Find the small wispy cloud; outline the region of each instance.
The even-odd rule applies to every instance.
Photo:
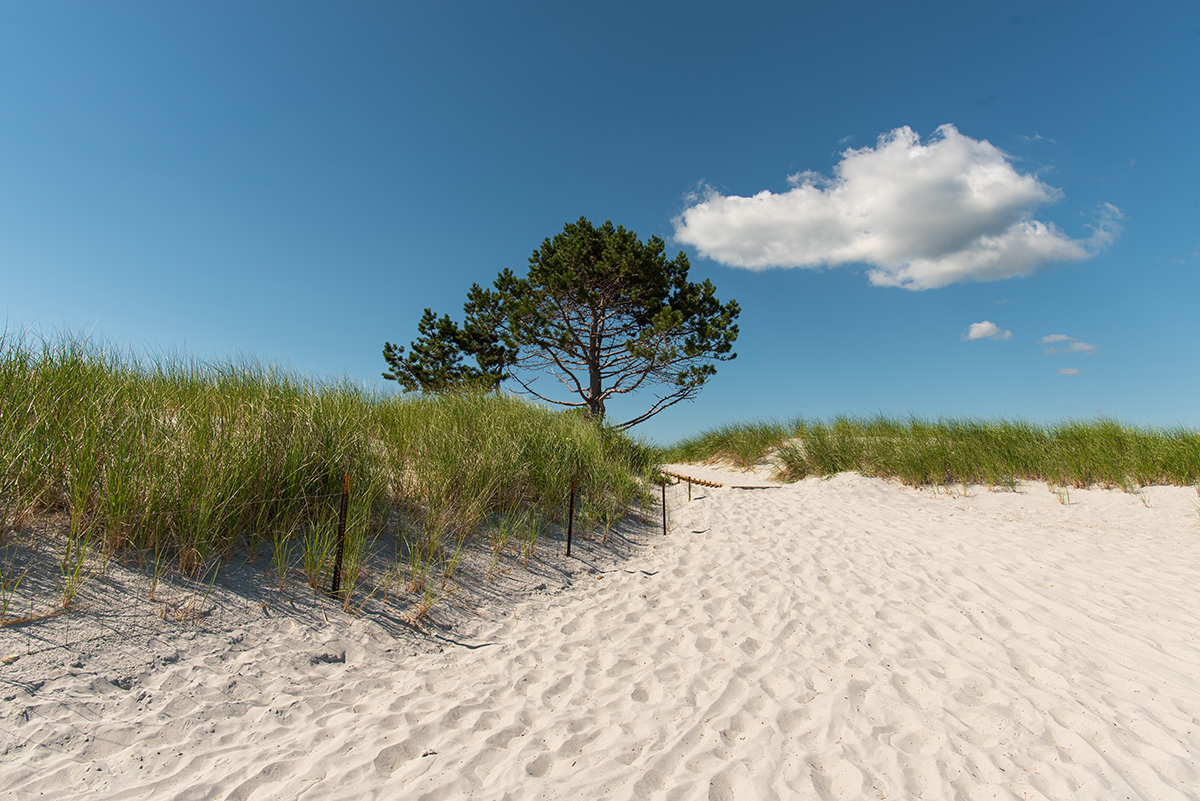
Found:
[[[981,339],[1004,340],[1012,338],[1012,331],[1002,329],[990,321],[985,320],[981,322],[971,324],[967,333],[963,335],[962,340],[967,341]]]
[[[1110,246],[1116,241],[1123,227],[1121,222],[1125,217],[1118,207],[1110,203],[1104,203],[1100,205],[1099,218],[1095,224],[1086,226],[1093,231],[1087,242],[1093,255]]]
[[[1075,376],[1080,374],[1079,370],[1075,368],[1061,368],[1056,371],[1059,375],[1071,376]]]
[[[1059,200],[1064,193],[1033,176],[1016,171],[1010,156],[990,143],[963,135],[952,125],[943,125],[925,142],[907,126],[880,136],[874,147],[847,148],[830,176],[804,170],[788,177],[789,190],[778,194],[767,190],[749,196],[725,195],[707,186],[687,198],[688,207],[672,221],[678,243],[695,246],[701,255],[728,266],[750,269],[831,267],[857,263],[869,265],[868,277],[874,285],[926,290],[968,281],[991,281],[1029,275],[1043,265],[1088,260],[1114,241],[1120,230],[1121,212],[1109,203],[1101,207],[1090,237],[1078,240],[1033,217],[1035,208]]]
[[[1065,353],[1089,353],[1095,350],[1095,345],[1079,339],[1061,334],[1054,334],[1046,336],[1039,340],[1039,344],[1046,344],[1062,342],[1069,343],[1061,347],[1050,347],[1043,350],[1043,354],[1050,355]]]
[[[1022,142],[1031,143],[1037,141],[1047,141],[1053,144],[1057,144],[1055,140],[1051,138],[1041,136],[1039,133],[1035,132],[1032,137],[1024,135],[1018,135],[1018,137]]]
[[[837,145],[845,145],[853,139],[854,135],[850,134],[838,140]]]

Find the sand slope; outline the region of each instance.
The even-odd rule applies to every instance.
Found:
[[[677,509],[670,538],[616,568],[521,602],[501,619],[482,619],[430,653],[364,619],[309,626],[278,618],[252,620],[221,635],[178,636],[166,654],[115,684],[84,664],[62,676],[20,675],[21,661],[4,668],[5,698],[0,725],[0,792],[15,797],[238,799],[304,798],[931,799],[1200,798],[1200,543],[1195,490],[1151,487],[1141,498],[1116,491],[1073,491],[1067,506],[1041,484],[1004,494],[972,489],[967,497],[951,497],[848,474],[769,490],[694,489],[694,501]]]

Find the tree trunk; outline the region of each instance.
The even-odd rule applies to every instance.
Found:
[[[606,413],[604,401],[601,397],[602,388],[598,369],[592,369],[590,385],[588,395],[586,399],[588,411],[588,415],[602,420]]]
[[[602,420],[605,416],[605,405],[602,398],[603,387],[599,362],[600,358],[599,349],[599,338],[594,329],[590,335],[589,350],[589,386],[588,395],[586,399],[589,416]],[[593,320],[597,315],[593,314]]]

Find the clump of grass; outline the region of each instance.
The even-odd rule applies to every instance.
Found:
[[[343,572],[340,590],[343,600],[343,611],[350,612],[352,595],[366,569],[369,555],[378,535],[373,536],[371,532],[378,529],[363,517],[370,515],[370,510],[364,508],[360,504],[351,508],[348,523],[343,556]]]
[[[86,567],[86,562],[89,554],[90,534],[79,535],[73,532],[64,542],[64,550],[59,560],[59,586],[61,597],[61,607],[65,609],[71,606],[89,577]]]
[[[198,589],[194,589],[186,597],[176,601],[168,601],[163,603],[160,612],[161,619],[177,622],[198,622],[201,617],[208,613],[206,606],[216,581],[219,571],[219,565],[214,565],[209,569],[210,577],[208,581],[204,586],[202,596]]]
[[[435,605],[445,597],[444,593],[440,594],[429,587],[424,587],[420,592],[417,600],[405,618],[413,627],[424,628],[424,619]]]
[[[275,532],[272,537],[272,543],[273,549],[270,564],[277,580],[277,587],[279,592],[283,592],[291,563],[293,544],[288,531],[282,529]]]
[[[336,545],[336,521],[325,521],[310,525],[301,542],[301,553],[304,571],[309,585],[314,591],[320,591],[327,567],[332,559]]]
[[[437,556],[428,540],[420,540],[414,537],[406,538],[404,549],[405,553],[403,564],[407,570],[406,592],[410,594],[418,594],[424,590],[427,576],[431,567]]]
[[[167,562],[162,549],[156,548],[153,555],[153,559],[150,569],[150,580],[148,592],[148,600],[153,601],[158,587],[167,569]]]
[[[664,462],[699,462],[720,461],[727,462],[738,468],[750,468],[760,463],[768,454],[782,446],[793,432],[787,424],[771,421],[754,421],[727,424],[681,441],[663,451],[660,458]]]
[[[527,568],[531,558],[536,552],[537,543],[548,524],[535,514],[526,512],[523,516],[521,521],[524,532],[524,539],[522,546],[523,565]]]
[[[747,424],[763,442],[771,432],[783,431],[777,452],[782,480],[797,480],[810,476],[827,476],[846,471],[899,480],[909,485],[984,485],[1011,489],[1020,480],[1041,480],[1065,489],[1093,486],[1118,487],[1129,491],[1152,484],[1190,485],[1200,479],[1200,432],[1181,428],[1139,428],[1104,419],[1044,426],[1022,421],[940,420],[838,417],[828,421],[797,420],[789,424]],[[723,456],[724,431],[741,430],[735,426],[690,440],[665,453],[690,452],[693,461]]]
[[[488,525],[488,532],[491,539],[491,557],[486,577],[490,581],[493,577],[505,549],[518,531],[520,527],[520,514],[511,510],[492,515]]]
[[[626,513],[627,509],[623,507],[618,507],[609,499],[583,498],[579,528],[583,532],[599,530],[601,544],[606,544],[614,527]]]

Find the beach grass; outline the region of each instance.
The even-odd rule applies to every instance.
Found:
[[[534,519],[552,521],[561,517],[573,476],[589,510],[624,509],[638,493],[655,460],[651,447],[571,413],[555,412],[511,396],[492,393],[410,396],[374,394],[344,381],[315,381],[250,360],[211,362],[173,355],[146,359],[85,337],[60,335],[49,340],[7,333],[0,336],[0,537],[41,515],[60,514],[69,520],[63,563],[64,602],[69,603],[84,579],[81,553],[124,554],[160,566],[166,561],[187,575],[197,575],[241,546],[252,556],[260,546],[273,547],[272,569],[281,588],[296,561],[315,588],[327,582],[344,474],[351,478],[346,552],[352,580],[357,577],[364,548],[386,528],[399,533],[401,557],[424,573],[432,561],[442,565],[493,516],[518,510]]]
[[[1011,487],[1021,480],[1039,480],[1063,487],[1118,487],[1128,491],[1155,484],[1187,486],[1200,482],[1200,431],[1184,428],[1136,427],[1105,419],[1043,425],[1017,420],[938,419],[840,416],[828,421],[755,422],[727,425],[677,443],[661,452],[662,461],[726,461],[743,468],[773,457],[778,477],[787,481],[852,471],[914,485],[981,485]]]
[[[751,467],[758,463],[770,453],[782,446],[787,439],[794,435],[794,428],[785,423],[759,420],[755,421],[730,423],[703,432],[697,436],[681,440],[663,452],[662,462],[689,462],[722,461],[743,469]]]

